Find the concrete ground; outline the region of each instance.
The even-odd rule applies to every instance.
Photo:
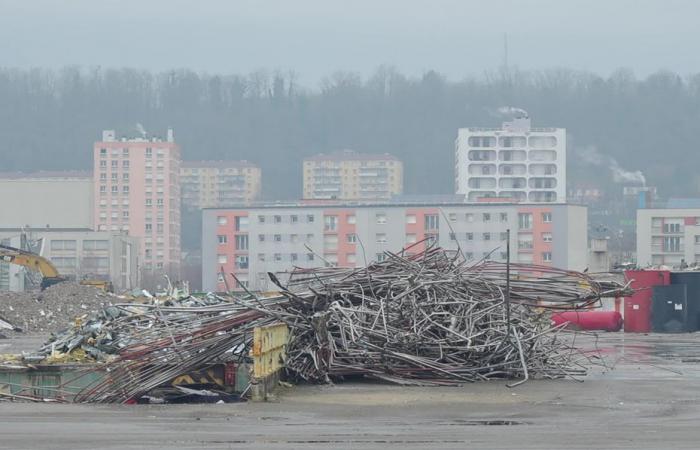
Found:
[[[700,448],[700,334],[664,335],[632,335],[603,333],[598,344],[612,370],[595,369],[583,382],[568,380],[532,381],[513,389],[505,388],[505,382],[478,383],[455,388],[412,388],[366,383],[355,383],[332,386],[302,386],[289,389],[279,395],[279,401],[263,404],[246,403],[213,405],[112,406],[12,403],[0,402],[0,448],[17,449],[167,448],[186,449],[215,448],[259,448],[446,449],[450,448],[583,449],[633,449]],[[587,338],[580,342],[584,348],[594,348],[593,339]]]

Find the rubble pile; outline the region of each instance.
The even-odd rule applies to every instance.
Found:
[[[51,286],[43,291],[18,293],[10,292],[0,292],[0,317],[23,332],[44,332],[51,333],[59,331],[71,325],[76,317],[85,315],[96,314],[114,301],[116,297],[92,286],[85,286],[75,283],[65,282]]]

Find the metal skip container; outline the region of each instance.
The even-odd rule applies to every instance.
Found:
[[[624,331],[629,332],[646,333],[651,332],[652,296],[652,287],[667,285],[670,283],[670,271],[660,270],[629,270],[624,272],[626,281],[631,281],[631,287],[636,292],[631,296],[624,299]]]

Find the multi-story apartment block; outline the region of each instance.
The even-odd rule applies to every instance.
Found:
[[[345,150],[327,155],[321,154],[305,159],[303,165],[303,194],[305,199],[370,200],[388,200],[394,195],[401,194],[403,189],[403,166],[401,161],[389,154],[362,154],[349,150]]]
[[[180,148],[174,141],[173,132],[169,129],[166,138],[117,138],[112,130],[104,131],[102,141],[94,143],[94,229],[101,231],[125,231],[141,240],[141,252],[142,280],[146,286],[163,283],[162,275],[167,274],[175,279],[179,279],[180,259]]]
[[[483,198],[506,198],[518,202],[541,203],[566,203],[566,130],[561,128],[532,128],[529,117],[523,115],[508,122],[504,122],[502,128],[460,128],[455,144],[456,150],[455,176],[456,192],[465,195],[468,202],[473,202]]]
[[[2,228],[0,232],[0,243],[14,247],[27,249],[48,258],[57,269],[61,275],[76,280],[87,278],[112,281],[117,292],[133,289],[140,286],[138,268],[139,240],[120,232],[98,231],[62,228],[30,228],[14,229]],[[22,291],[25,287],[25,275],[37,280],[41,277],[36,273],[27,274],[24,268],[6,263],[0,263],[0,290]]]
[[[183,161],[181,165],[180,176],[183,206],[194,209],[222,207],[229,207],[235,205],[248,204],[258,199],[261,191],[261,169],[248,161]]]
[[[587,207],[562,204],[542,205],[491,202],[480,204],[451,203],[441,204],[369,204],[357,206],[340,203],[332,205],[275,205],[236,209],[205,209],[203,213],[202,262],[203,288],[209,290],[236,289],[237,281],[229,274],[234,274],[240,283],[254,290],[275,289],[268,279],[267,272],[277,273],[282,282],[293,267],[315,267],[327,265],[346,267],[356,267],[385,258],[385,252],[397,252],[410,245],[409,252],[418,252],[425,248],[426,240],[434,240],[442,248],[461,249],[467,259],[476,260],[486,258],[505,261],[507,230],[511,230],[510,238],[512,261],[549,265],[563,268],[582,270],[586,267],[587,251]]]
[[[638,209],[637,214],[636,232],[637,244],[637,265],[641,267],[665,265],[671,267],[679,267],[684,263],[689,265],[700,264],[700,199],[679,199],[669,201],[667,208],[653,209]]]

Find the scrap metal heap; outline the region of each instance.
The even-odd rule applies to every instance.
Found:
[[[386,253],[386,260],[358,269],[324,268],[295,270],[285,286],[271,273],[281,292],[263,297],[248,291],[247,295],[171,296],[164,301],[155,298],[143,303],[117,303],[56,336],[41,349],[41,355],[56,358],[79,354],[104,363],[87,371],[101,370],[108,374],[97,383],[86,388],[74,398],[83,402],[131,402],[181,374],[225,361],[249,362],[254,328],[282,321],[290,328],[285,364],[289,379],[328,382],[350,376],[363,376],[404,384],[453,384],[498,378],[517,378],[516,385],[532,377],[554,378],[583,376],[592,359],[576,350],[562,335],[561,327],[552,327],[547,309],[571,309],[592,306],[602,297],[628,294],[628,288],[612,282],[599,283],[587,274],[537,266],[511,265],[510,308],[506,308],[505,265],[489,262],[468,263],[457,253],[432,247],[416,255]]]
[[[386,260],[361,269],[328,268],[296,271],[287,286],[279,286],[288,301],[263,310],[284,320],[292,330],[287,351],[286,367],[292,376],[314,382],[328,382],[334,378],[352,375],[361,375],[402,384],[452,384],[499,378],[520,378],[520,383],[533,376],[548,378],[584,376],[590,358],[577,351],[558,335],[562,328],[550,326],[548,309],[571,309],[591,306],[603,296],[616,295],[625,287],[613,284],[601,285],[586,274],[537,266],[513,265],[510,286],[510,318],[506,306],[505,264],[490,262],[468,263],[458,253],[437,249],[430,249],[416,256],[387,254]]]

